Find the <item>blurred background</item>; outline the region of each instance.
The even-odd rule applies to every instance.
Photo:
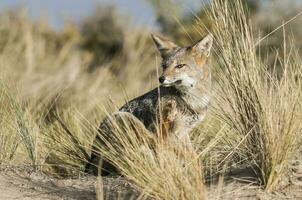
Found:
[[[5,114],[8,118],[13,117],[15,111],[4,103],[17,101],[20,106],[19,111],[25,115],[26,123],[30,123],[30,129],[35,137],[42,140],[40,134],[45,135],[57,134],[60,141],[68,138],[69,132],[82,139],[87,131],[79,122],[87,121],[97,127],[102,118],[102,114],[99,108],[107,108],[113,102],[119,108],[128,98],[132,98],[157,86],[157,70],[160,60],[150,36],[154,32],[166,36],[180,45],[189,45],[203,37],[211,28],[211,22],[206,13],[211,1],[192,0],[44,0],[0,0],[0,87],[0,116]],[[295,48],[301,49],[302,41],[302,18],[299,14],[302,10],[302,0],[242,0],[249,12],[249,18],[253,27],[253,32],[256,40],[270,34],[259,46],[259,57],[265,59],[268,65],[275,61],[275,51],[283,51],[283,28],[273,31],[285,22],[286,32],[294,40]],[[54,154],[50,153],[43,157],[43,162],[50,164],[60,161],[67,162],[72,166],[80,160],[70,158],[72,150],[76,151],[74,146],[65,147],[66,143],[53,140],[46,142],[50,146],[55,143],[56,147],[60,144],[65,151],[65,158],[61,152]],[[0,127],[1,137],[6,137],[14,143],[16,139],[14,125],[7,124],[7,118],[5,122],[0,120]],[[14,151],[18,147],[4,144],[3,150],[9,153],[2,155],[1,160],[11,160],[10,152]],[[58,117],[65,119],[65,125],[60,127]],[[22,162],[21,156],[14,159],[18,163]],[[214,54],[212,61],[220,56]],[[12,123],[16,123],[16,119],[11,119]],[[55,138],[53,135],[45,138]]]
[[[51,102],[55,99],[52,107],[60,106],[60,108],[74,106],[90,113],[96,104],[103,104],[109,92],[118,105],[127,97],[133,97],[157,85],[157,67],[160,61],[150,37],[150,33],[159,33],[173,40],[180,45],[188,45],[198,40],[211,30],[211,23],[207,16],[206,11],[212,1],[202,0],[169,0],[165,1],[155,0],[53,0],[46,1],[32,0],[1,0],[0,5],[0,66],[2,79],[13,82],[18,91],[19,96],[28,103],[33,102]],[[270,62],[274,62],[275,56],[274,52],[282,50],[283,29],[274,30],[285,22],[286,32],[294,40],[297,48],[301,48],[302,20],[299,14],[302,9],[302,0],[243,0],[244,4],[248,10],[256,40],[270,34],[259,46],[259,56],[264,58]],[[214,60],[219,55],[214,55]],[[290,23],[286,22],[293,19]]]

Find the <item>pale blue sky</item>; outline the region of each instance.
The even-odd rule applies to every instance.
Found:
[[[142,0],[0,0],[0,9],[15,7],[20,5],[25,7],[28,9],[28,13],[33,19],[37,19],[41,16],[47,16],[52,26],[59,27],[63,25],[65,19],[69,19],[77,21],[84,16],[91,14],[97,4],[116,4],[121,11],[132,15],[136,22],[141,23],[146,23],[150,25],[154,24],[154,17],[153,12],[151,7]]]
[[[0,0],[0,9],[2,9],[19,6],[19,5],[24,6],[28,9],[28,13],[33,19],[37,19],[41,16],[47,16],[51,25],[56,27],[60,27],[64,24],[64,20],[69,19],[77,21],[84,16],[86,16],[93,12],[93,10],[97,4],[114,4],[118,5],[119,10],[125,13],[129,13],[134,19],[136,23],[152,26],[155,24],[155,19],[152,7],[144,0]],[[193,8],[195,7],[196,3],[203,1],[201,0],[190,0],[187,9],[190,10],[189,6]]]

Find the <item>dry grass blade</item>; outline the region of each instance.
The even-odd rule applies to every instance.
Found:
[[[5,92],[6,88],[4,84],[0,83],[0,115],[2,116],[0,120],[0,133],[1,131],[0,138],[0,163],[8,163],[12,160],[16,153],[16,151],[20,143],[19,138],[15,133],[15,127],[12,118],[15,112],[10,109],[10,108],[6,106],[10,100]]]
[[[26,114],[25,111],[11,92],[3,83],[0,83],[1,93],[4,97],[8,99],[9,104],[9,108],[12,112],[13,118],[13,125],[16,132],[19,136],[21,140],[21,141],[25,148],[34,168],[36,168],[36,137],[34,136],[32,131]],[[15,152],[17,148],[17,144],[12,144],[13,151]]]

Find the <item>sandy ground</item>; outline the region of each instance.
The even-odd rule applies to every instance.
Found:
[[[8,168],[0,172],[0,200],[5,200],[18,199],[27,200],[31,199],[36,200],[55,200],[62,199],[85,200],[96,199],[96,184],[100,188],[100,183],[102,183],[104,189],[105,199],[119,199],[116,197],[123,197],[121,199],[129,199],[133,194],[133,187],[123,178],[104,178],[102,182],[97,181],[96,177],[86,177],[75,179],[66,179],[62,180],[50,178],[43,174],[26,170]],[[245,200],[252,199],[266,200],[271,199],[283,200],[288,199],[302,199],[302,162],[297,162],[292,165],[291,173],[282,183],[280,187],[276,192],[270,193],[265,193],[262,189],[250,182],[246,182],[244,178],[240,178],[231,175],[228,179],[208,186],[208,195],[209,199],[224,199],[228,200],[243,199]],[[102,191],[97,189],[98,193]]]
[[[101,191],[103,193],[106,199],[130,199],[139,195],[125,178],[104,178],[99,181],[96,177],[90,176],[74,179],[61,179],[51,178],[40,172],[33,172],[29,170],[21,169],[8,168],[0,172],[0,200],[43,200],[62,200],[60,199],[69,200],[89,200],[96,199],[96,192],[101,195]],[[98,189],[103,187],[103,190]]]

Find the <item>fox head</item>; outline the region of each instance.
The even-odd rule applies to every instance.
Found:
[[[158,81],[164,86],[168,87],[173,86],[179,89],[185,89],[194,88],[202,80],[208,80],[210,76],[210,72],[206,65],[207,57],[208,59],[212,46],[213,40],[213,36],[210,34],[204,38],[193,45],[188,47],[180,47],[171,41],[165,38],[155,35],[151,35],[160,53],[162,58],[162,62],[161,66],[163,70],[163,72]]]

